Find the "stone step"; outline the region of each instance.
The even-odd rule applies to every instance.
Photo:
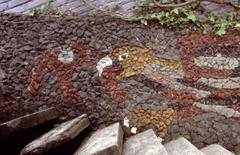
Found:
[[[217,144],[213,144],[211,145],[210,145],[201,149],[202,152],[206,155],[233,155],[235,154],[229,151],[223,147]]]
[[[204,155],[204,153],[199,150],[193,145],[185,138],[183,137],[181,137],[175,140],[173,140],[165,144],[164,145],[164,146],[167,151],[168,155]]]
[[[83,115],[63,123],[56,127],[37,139],[27,145],[22,149],[20,154],[22,155],[33,154],[41,154],[46,151],[52,149],[73,139],[82,131],[87,128],[90,124],[86,114],[83,114]]]
[[[29,114],[16,118],[5,123],[0,124],[0,138],[2,138],[7,137],[11,135],[22,131],[36,126],[49,121],[55,119],[59,116],[59,113],[56,108],[52,107],[47,109],[41,110],[31,114]]]
[[[74,155],[121,155],[122,151],[123,135],[123,131],[121,127],[120,123],[116,123],[102,129],[100,129],[95,132],[84,141],[77,150]]]
[[[161,143],[162,141],[162,139],[156,136],[153,130],[151,129],[148,130],[131,137],[124,143],[123,150],[123,155],[167,155],[167,152]]]

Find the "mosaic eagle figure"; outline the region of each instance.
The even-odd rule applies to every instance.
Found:
[[[150,79],[165,85],[167,86],[161,91],[158,93],[169,99],[181,103],[186,103],[191,104],[195,102],[208,97],[228,99],[229,98],[240,98],[240,59],[229,55],[226,51],[217,50],[210,52],[201,53],[197,51],[200,48],[211,46],[213,47],[222,45],[226,48],[233,46],[238,50],[240,50],[239,43],[240,45],[239,37],[233,36],[235,41],[229,40],[222,38],[218,39],[208,36],[193,35],[187,38],[183,38],[181,42],[183,46],[180,48],[181,54],[180,52],[181,60],[179,61],[160,58],[154,55],[155,50],[150,48],[132,47],[128,46],[117,48],[108,55],[100,60],[97,66],[100,76],[105,68],[110,66],[117,62],[121,66],[122,70],[115,78],[116,82],[122,79],[139,74],[142,74]],[[197,40],[199,40],[198,45],[193,42]]]
[[[240,67],[239,63],[240,59],[236,57],[237,54],[231,56],[228,52],[219,50],[202,53],[198,51],[201,48],[212,46],[214,49],[220,45],[226,46],[226,48],[236,47],[236,53],[240,53],[240,36],[229,36],[222,38],[215,38],[211,36],[195,35],[184,37],[180,40],[179,46],[181,61],[173,60],[156,57],[154,49],[137,47],[126,46],[115,49],[106,56],[99,55],[99,52],[94,49],[84,45],[73,45],[66,47],[48,50],[36,58],[35,64],[29,76],[29,85],[28,90],[33,95],[37,95],[39,89],[46,73],[49,72],[56,72],[58,78],[58,82],[64,96],[71,102],[77,102],[79,98],[73,85],[71,79],[71,75],[73,71],[77,66],[86,65],[96,65],[100,77],[106,80],[103,82],[110,97],[117,102],[122,102],[127,99],[128,95],[127,90],[122,90],[118,85],[118,81],[135,75],[142,74],[148,78],[166,86],[158,93],[169,99],[181,103],[187,103],[191,104],[204,98],[210,97],[223,98],[240,98]]]

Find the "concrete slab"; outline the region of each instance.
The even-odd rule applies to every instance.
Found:
[[[164,146],[166,149],[168,153],[168,155],[204,155],[204,153],[199,150],[193,145],[185,138],[183,137],[181,137],[175,140],[173,140],[165,144]]]
[[[75,153],[74,155],[121,155],[122,151],[123,133],[120,123],[116,123],[102,129],[100,129],[95,132],[87,139],[83,142],[83,143]]]
[[[210,145],[201,149],[202,152],[206,154],[204,155],[233,155],[235,154],[229,151],[223,147],[217,144],[213,144],[211,145]]]
[[[151,129],[148,130],[143,132],[129,138],[124,144],[123,151],[123,155],[167,155],[167,152],[161,143],[162,141],[162,139],[156,136],[153,130]]]

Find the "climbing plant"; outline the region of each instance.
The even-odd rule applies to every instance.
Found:
[[[228,29],[234,29],[239,30],[240,21],[239,6],[235,5],[229,1],[221,2],[220,1],[208,0],[211,2],[228,5],[232,7],[237,11],[221,13],[211,13],[207,15],[205,19],[201,19],[197,13],[197,8],[198,10],[200,2],[204,0],[193,0],[175,4],[173,0],[162,0],[162,3],[159,3],[154,0],[148,0],[146,1],[138,1],[134,7],[138,14],[140,18],[141,23],[147,25],[148,21],[156,20],[162,25],[170,28],[175,27],[183,27],[190,24],[193,24],[199,28],[203,29],[205,24],[209,24],[212,26],[212,30],[216,35],[221,36],[225,34]]]
[[[40,15],[40,14],[43,15],[54,15],[63,16],[64,14],[61,10],[57,9],[53,9],[52,4],[51,6],[51,1],[47,1],[47,2],[41,5],[40,7],[36,8],[29,9],[27,12],[27,14],[31,16]]]
[[[130,16],[122,14],[118,12],[113,12],[108,9],[103,9],[98,7],[94,5],[89,1],[85,1],[85,3],[93,7],[98,10],[106,13],[112,16],[118,17],[126,20],[135,21],[139,21],[145,25],[152,21],[156,21],[163,26],[170,28],[183,28],[188,29],[189,25],[192,25],[203,31],[205,30],[205,25],[210,25],[212,29],[211,29],[214,34],[220,36],[224,35],[228,29],[234,29],[240,31],[240,6],[233,3],[229,0],[223,0],[225,1],[217,0],[191,0],[185,1],[181,0],[180,2],[177,0],[163,0],[159,1],[153,0],[141,0],[136,2],[134,9],[137,16]],[[203,16],[204,18],[200,17],[203,15],[199,14],[200,2],[203,1],[207,1],[218,4],[225,5],[232,7],[235,10],[231,12],[217,13],[213,12]]]

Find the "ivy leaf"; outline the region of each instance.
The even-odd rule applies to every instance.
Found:
[[[153,13],[154,14],[150,14],[150,18],[154,19],[155,17],[156,19],[157,15]]]
[[[44,11],[46,11],[46,7],[47,9],[46,4],[44,4],[40,6],[40,10],[43,12]]]
[[[240,31],[240,23],[236,23],[234,27],[235,28]]]
[[[154,7],[156,5],[153,3],[149,3],[150,8],[151,7]]]
[[[226,29],[225,26],[221,26],[216,32],[216,35],[221,36],[222,36],[226,33]]]
[[[171,11],[174,13],[178,15],[179,13],[179,8],[175,8]]]
[[[169,17],[170,13],[169,15],[169,12],[166,12],[165,15],[167,17]]]
[[[37,9],[31,9],[27,11],[27,14],[30,16],[35,16],[37,11],[35,10]]]
[[[224,0],[224,3],[230,3],[232,1],[228,0]]]
[[[209,19],[211,22],[215,22],[215,17],[211,16],[210,15]]]
[[[51,6],[51,1],[49,1],[47,2],[42,5],[41,4],[40,11],[46,13],[50,13],[52,9]]]
[[[171,0],[162,0],[161,2],[164,4],[171,3]]]
[[[148,25],[148,24],[147,20],[143,19],[141,21],[142,24],[147,25]]]
[[[193,22],[196,22],[197,21],[197,17],[193,14],[190,14],[186,17]]]

